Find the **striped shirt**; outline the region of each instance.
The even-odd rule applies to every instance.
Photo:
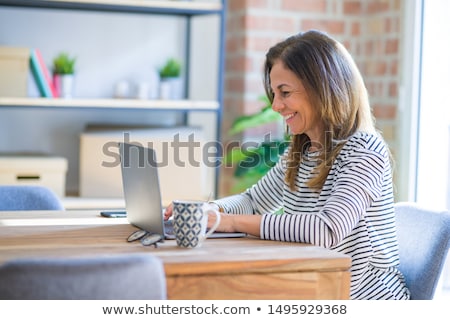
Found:
[[[348,139],[333,164],[321,191],[314,191],[305,185],[311,177],[317,162],[313,154],[306,154],[299,166],[295,191],[291,191],[285,180],[286,162],[282,156],[277,164],[256,184],[241,194],[223,198],[215,201],[225,212],[235,214],[261,214],[262,218],[260,229],[261,239],[307,243],[335,250],[352,257],[350,299],[409,299],[409,293],[402,275],[397,268],[399,261],[398,246],[396,236],[392,179],[391,169],[387,147],[382,138],[373,134],[358,132]],[[282,208],[284,214],[276,214]]]

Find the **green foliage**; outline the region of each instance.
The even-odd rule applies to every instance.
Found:
[[[250,115],[246,115],[238,117],[233,123],[231,128],[229,132],[230,135],[233,135],[254,127],[274,122],[279,121],[281,118],[280,114],[272,110],[270,102],[266,96],[262,96],[259,100],[265,103],[263,108],[257,113]]]
[[[243,145],[239,148],[234,148],[227,153],[225,159],[225,163],[236,167],[234,175],[237,179],[231,190],[234,193],[241,192],[255,183],[267,173],[277,162],[280,156],[285,150],[288,145],[289,137],[285,136],[283,140],[278,140],[264,141],[256,145],[248,146]],[[270,102],[265,96],[260,99],[265,104],[260,111],[254,114],[238,117],[233,123],[229,133],[231,135],[244,131],[247,129],[256,127],[270,123],[281,121],[281,116],[272,110]]]
[[[166,62],[166,63],[159,71],[160,78],[162,78],[179,77],[181,72],[181,64],[177,59],[171,58]]]
[[[72,57],[70,57],[67,53],[63,52],[62,52],[55,57],[53,61],[53,72],[56,74],[74,74],[75,70],[75,66],[76,58]]]

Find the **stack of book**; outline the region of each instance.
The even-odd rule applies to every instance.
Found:
[[[30,54],[30,64],[32,73],[39,89],[39,91],[42,97],[51,98],[55,98],[59,96],[54,85],[50,72],[47,67],[42,57],[40,50],[36,48],[32,48]]]

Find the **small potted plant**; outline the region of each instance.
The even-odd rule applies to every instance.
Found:
[[[159,69],[160,83],[160,99],[183,99],[183,94],[181,76],[181,65],[180,61],[174,58],[169,58],[166,62],[163,67]]]
[[[73,94],[74,81],[75,67],[76,57],[71,57],[68,53],[62,52],[55,57],[53,61],[53,79],[55,87],[59,97],[67,98],[71,98]]]

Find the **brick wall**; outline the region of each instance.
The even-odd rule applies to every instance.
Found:
[[[258,111],[262,106],[258,98],[265,93],[262,84],[262,67],[266,51],[270,46],[292,34],[311,29],[317,29],[327,32],[345,45],[354,58],[366,82],[377,124],[395,155],[396,142],[395,122],[398,104],[398,85],[400,80],[399,61],[401,42],[400,22],[402,15],[402,0],[228,0],[228,14],[226,41],[226,63],[223,126],[225,142],[236,138],[259,141],[266,131],[277,130],[272,126],[249,131],[240,137],[228,137],[227,131],[235,118],[240,115]],[[230,186],[233,181],[233,168],[224,169],[221,173],[220,195],[229,195]]]

